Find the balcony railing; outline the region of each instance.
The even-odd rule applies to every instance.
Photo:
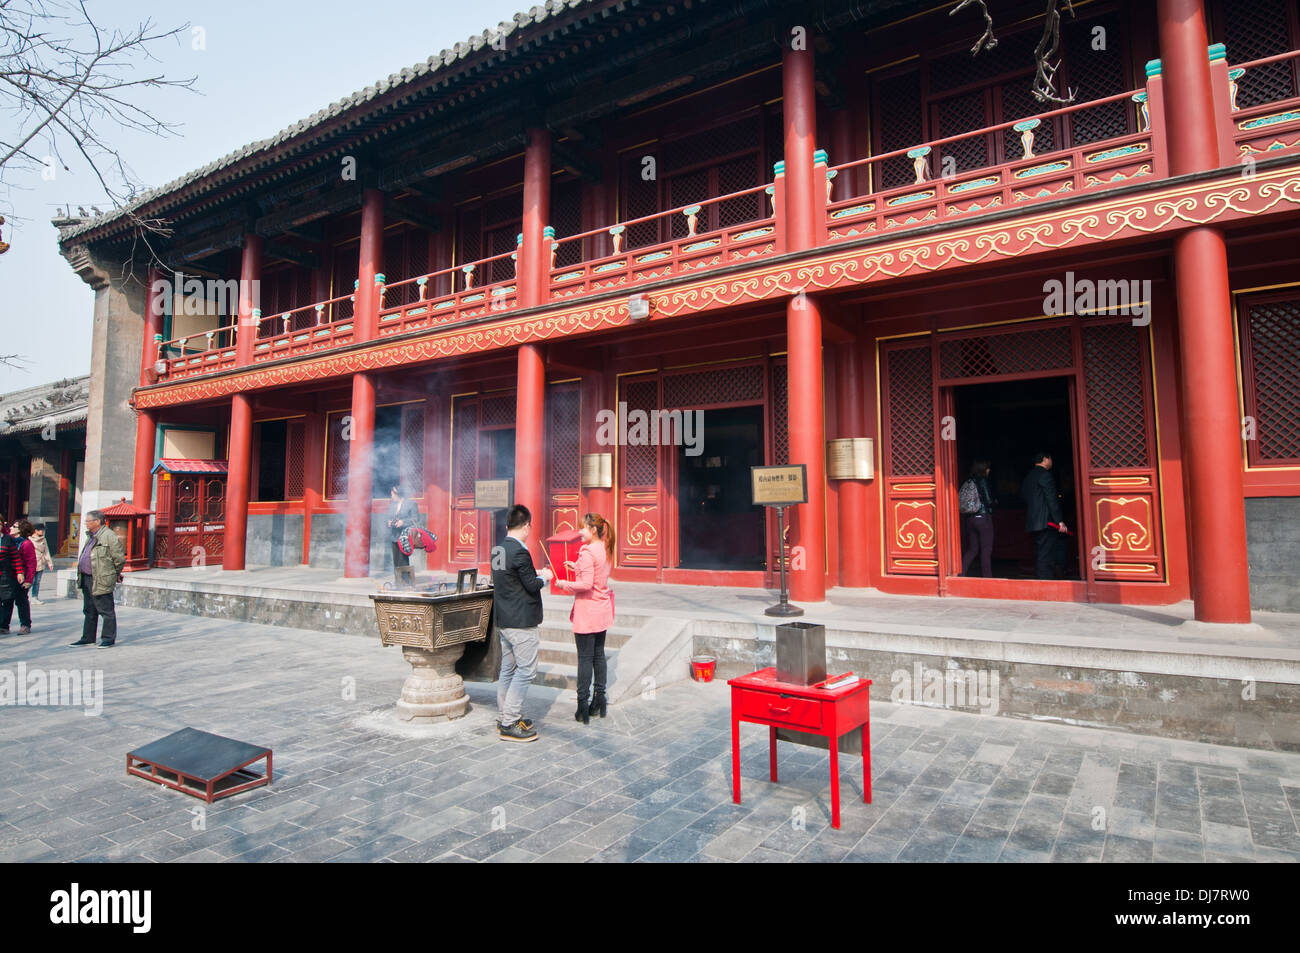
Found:
[[[225,326],[174,338],[157,344],[157,360],[162,366],[160,377],[171,379],[200,375],[233,368],[236,364],[234,340],[235,330],[233,326]]]
[[[253,363],[259,363],[287,356],[296,356],[340,346],[353,341],[353,309],[355,305],[355,295],[344,295],[276,314],[257,317],[257,336],[253,345]]]
[[[1234,143],[1242,160],[1300,149],[1300,99],[1295,80],[1300,51],[1286,53],[1242,63],[1228,70]],[[1247,108],[1238,108],[1238,100],[1243,95],[1270,97]]]
[[[1144,87],[829,167],[819,151],[815,166],[825,174],[824,215],[818,242],[825,245],[948,222],[1168,176],[1160,87],[1153,81]],[[560,302],[696,274],[784,252],[783,175],[778,171],[776,181],[557,239],[549,227],[549,301]],[[389,283],[378,275],[377,336],[390,337],[519,308],[515,251]],[[1215,82],[1221,84],[1226,71],[1228,94],[1216,85],[1221,148],[1231,141],[1241,161],[1300,150],[1300,50],[1232,66],[1217,61]],[[348,295],[258,318],[251,360],[258,363],[330,349],[354,342],[355,295]],[[159,344],[159,376],[175,379],[233,369],[238,363],[233,328],[225,327]],[[1056,147],[1083,128],[1135,128],[1117,136]],[[1211,48],[1212,61],[1223,59],[1223,48]]]
[[[854,170],[866,168],[873,184],[884,180],[887,164],[903,159],[911,161],[915,179],[906,184],[827,204],[825,239],[834,242],[939,222],[1001,208],[1012,208],[1061,195],[1099,189],[1156,174],[1156,149],[1148,117],[1146,90],[1135,90],[952,136],[833,167],[827,176],[850,176]],[[1138,132],[1058,150],[1035,152],[1035,142],[1041,129],[1052,129],[1054,140],[1062,119],[1101,109],[1118,102],[1134,109]],[[988,150],[1011,136],[1019,136],[1020,157],[997,164],[963,169],[943,168],[945,161],[973,143]],[[937,158],[941,176],[932,175]]]
[[[767,184],[569,236],[551,244],[551,299],[563,299],[670,277],[691,274],[702,269],[740,262],[770,254],[777,248],[775,212],[771,200],[773,185]],[[554,264],[562,249],[589,247],[607,243],[612,252],[586,258],[581,254],[577,263],[556,268]],[[702,223],[717,222],[719,227],[701,231]],[[759,214],[745,214],[745,205],[759,210]],[[738,218],[745,220],[723,226],[721,222]]]
[[[380,290],[379,335],[386,336],[436,326],[514,308],[518,292],[514,275],[517,253],[504,253],[471,263],[439,270],[419,277],[381,285]],[[510,278],[481,284],[484,277],[500,273],[509,260]]]

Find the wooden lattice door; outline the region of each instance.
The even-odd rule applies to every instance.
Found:
[[[886,344],[881,349],[883,420],[883,466],[882,483],[885,511],[885,571],[891,573],[934,576],[938,571],[934,396],[931,345],[928,339],[917,342]]]
[[[1165,579],[1157,464],[1154,435],[1154,405],[1151,386],[1148,331],[1127,321],[1085,325],[1080,329],[1085,400],[1082,457],[1085,480],[1085,528],[1090,579],[1160,581]]]

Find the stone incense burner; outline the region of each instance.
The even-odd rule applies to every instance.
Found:
[[[405,682],[396,705],[399,718],[405,721],[424,723],[455,719],[467,714],[469,701],[462,678],[454,669],[467,644],[487,639],[494,592],[489,588],[458,592],[372,593],[382,645],[401,645],[404,657],[414,670]]]

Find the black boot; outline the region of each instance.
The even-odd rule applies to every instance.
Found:
[[[586,702],[579,700],[575,714],[575,720],[585,724],[589,724],[590,707]]]
[[[606,717],[606,711],[607,705],[606,696],[602,693],[598,693],[593,696],[589,709],[590,713],[594,715],[598,715],[602,718]]]

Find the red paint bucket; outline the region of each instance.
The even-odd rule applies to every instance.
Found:
[[[695,681],[707,683],[713,680],[717,660],[714,656],[702,656],[691,657],[692,676]]]

